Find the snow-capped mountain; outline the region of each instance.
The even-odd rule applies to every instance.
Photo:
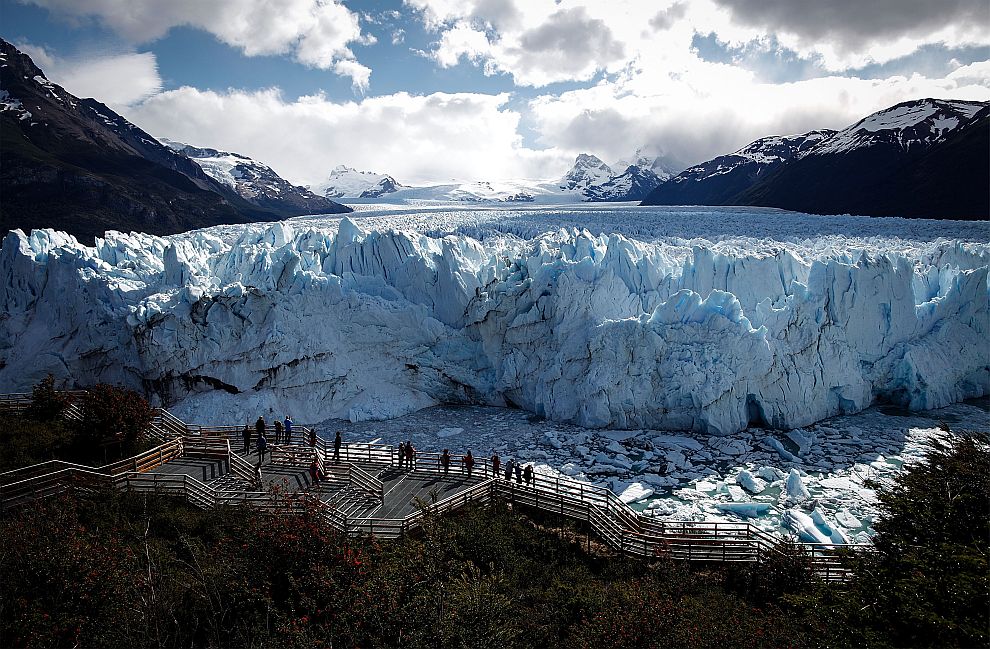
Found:
[[[396,191],[404,187],[391,176],[386,174],[356,170],[343,165],[339,165],[333,169],[326,183],[320,185],[317,189],[325,196],[329,198],[379,198]]]
[[[30,57],[0,38],[0,121],[3,133],[3,160],[0,166],[0,230],[54,227],[89,241],[110,229],[135,230],[163,234],[216,224],[252,221],[233,201],[242,202],[211,179],[191,161],[170,151],[149,135],[95,99],[80,99],[46,78]]]
[[[560,183],[560,189],[582,191],[591,187],[597,187],[609,181],[615,174],[609,165],[596,156],[583,153],[578,155],[572,168],[565,174]]]
[[[987,103],[962,101],[947,101],[932,99],[924,99],[919,101],[905,102],[874,113],[837,133],[812,151],[806,152],[806,156],[821,156],[849,152],[859,149],[880,146],[896,148],[906,152],[930,146],[958,129],[966,126]]]
[[[734,152],[691,167],[661,185],[648,196],[643,203],[648,205],[709,204],[714,205],[729,204],[736,195],[752,186],[788,161],[812,149],[837,133],[831,130],[819,130],[799,135],[787,136],[772,136],[759,139]]]
[[[644,148],[639,148],[631,158],[619,160],[611,166],[616,170],[626,170],[631,166],[648,169],[654,173],[663,183],[679,174],[685,167],[673,161],[665,155],[650,156],[644,153]]]
[[[923,99],[899,104],[877,112],[842,130],[790,162],[778,171],[739,195],[736,202],[740,204],[768,206],[826,214],[863,214],[877,216],[907,216],[933,218],[990,219],[990,164],[987,153],[990,148],[990,102],[976,102]]]
[[[419,186],[400,186],[393,192],[377,197],[351,199],[354,203],[369,202],[408,203],[412,204],[421,203],[452,202],[467,203],[547,203],[554,204],[580,202],[584,198],[579,192],[559,189],[556,182],[547,182],[535,180],[510,180],[497,181],[459,181]]]
[[[587,154],[578,155],[572,168],[558,181],[524,179],[461,181],[454,180],[430,185],[408,186],[400,184],[391,175],[356,170],[343,165],[336,167],[325,183],[315,186],[313,190],[328,197],[351,199],[357,202],[381,199],[390,202],[496,202],[500,203],[527,202],[554,204],[585,201],[621,201],[640,200],[659,184],[675,174],[671,165],[663,156],[647,156],[639,149],[633,157],[611,166],[595,155]]]
[[[990,102],[978,102],[923,99],[899,104],[872,114],[841,131],[813,131],[802,136],[762,138],[732,154],[721,156],[690,168],[652,192],[642,204],[649,205],[751,205],[781,208],[821,214],[891,215],[936,218],[990,218],[990,166],[986,153],[990,146]]]
[[[245,200],[260,207],[276,209],[289,209],[301,214],[313,214],[338,213],[342,211],[339,204],[317,195],[303,187],[293,185],[281,177],[267,165],[240,154],[193,146],[179,142],[161,139],[169,148],[190,158],[210,177],[233,190]]]
[[[589,154],[578,155],[573,166],[561,180],[558,187],[563,190],[580,192],[583,200],[594,201],[618,201],[641,200],[660,184],[674,175],[663,158],[643,155],[641,149],[629,160],[621,160],[612,167],[596,156]]]
[[[3,132],[3,160],[0,166],[0,230],[55,227],[88,242],[110,230],[136,230],[157,234],[169,234],[217,224],[242,223],[308,213],[297,208],[263,208],[242,198],[236,191],[214,180],[188,157],[178,154],[94,98],[80,99],[48,80],[30,57],[0,38],[0,120]],[[334,212],[350,211],[338,204]]]

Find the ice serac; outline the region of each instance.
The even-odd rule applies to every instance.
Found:
[[[791,429],[834,415],[856,412],[881,399],[912,408],[931,408],[990,392],[988,268],[990,245],[941,241],[886,254],[835,245],[805,248],[765,245],[748,252],[700,242],[692,248],[565,228],[533,238],[437,236],[411,231],[363,231],[354,220],[342,219],[337,227],[298,230],[286,223],[245,227],[239,233],[202,231],[169,237],[111,232],[90,248],[63,234],[46,230],[8,233],[1,252],[0,386],[23,391],[50,372],[74,386],[109,381],[133,386],[199,420],[238,421],[247,412],[282,410],[300,420],[389,418],[435,403],[514,405],[553,419],[594,427],[644,427],[728,434],[754,423]],[[739,482],[754,492],[755,478]]]

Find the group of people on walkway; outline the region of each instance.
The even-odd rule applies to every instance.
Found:
[[[268,427],[263,416],[259,416],[252,431],[250,424],[246,424],[242,432],[244,455],[250,455],[253,443],[259,455],[259,460],[263,461],[269,445],[268,435]],[[293,422],[290,416],[286,415],[283,422],[277,419],[273,422],[274,438],[272,444],[292,444]]]
[[[500,474],[502,464],[501,459],[494,450],[490,460],[490,464],[493,478],[503,477],[507,481],[511,481],[514,477],[517,483],[522,484],[524,481],[527,486],[535,485],[535,474],[532,463],[524,466],[519,462],[510,458],[505,462],[504,475]]]
[[[464,472],[470,477],[473,473],[473,469],[476,462],[471,451],[468,449],[466,455],[462,456],[460,461]],[[439,458],[439,465],[445,475],[449,474],[450,465],[452,461],[452,457],[448,448],[444,448]]]
[[[521,484],[525,482],[526,486],[530,486],[535,485],[536,475],[534,471],[532,463],[523,466],[518,460],[508,459],[505,464],[504,475],[504,480],[511,481],[514,476],[516,483]],[[498,456],[493,454],[492,465],[494,477],[498,477],[500,463]]]
[[[268,426],[263,416],[259,416],[253,428],[247,423],[242,431],[243,443],[243,451],[245,455],[250,454],[254,445],[262,459],[270,444],[283,445],[293,445],[294,423],[290,416],[286,415],[284,420],[275,420],[272,425],[273,433],[273,439],[269,440],[268,433]],[[315,447],[317,443],[317,434],[315,428],[309,428],[309,440],[302,440],[298,443],[308,443],[311,447]],[[338,430],[335,442],[335,455],[339,457],[340,440],[340,434]]]
[[[410,471],[414,470],[416,467],[416,457],[417,453],[416,449],[412,444],[410,440],[406,440],[404,443],[400,442],[398,449],[398,468]]]
[[[503,478],[507,481],[515,480],[518,484],[535,485],[536,475],[532,464],[524,464],[512,459],[507,460],[504,466],[504,475],[502,471],[502,462],[497,452],[493,451],[489,463],[492,478]],[[416,451],[410,441],[399,444],[399,468],[406,468],[411,471],[415,466]],[[452,455],[449,449],[444,448],[438,459],[438,468],[445,475],[449,475],[451,465],[457,461],[456,456]],[[472,477],[476,461],[470,449],[460,459],[462,472]]]

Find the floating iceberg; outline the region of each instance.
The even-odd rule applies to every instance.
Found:
[[[746,247],[702,241],[652,240],[563,228],[526,239],[511,234],[483,236],[388,230],[365,231],[346,217],[325,227],[229,226],[168,237],[110,232],[90,248],[57,231],[9,232],[0,251],[0,387],[24,391],[48,373],[80,387],[100,381],[134,386],[196,421],[236,422],[257,411],[290,412],[299,421],[391,418],[438,402],[517,406],[547,418],[592,427],[688,430],[723,436],[753,424],[790,429],[838,414],[858,412],[880,398],[914,409],[933,408],[990,392],[988,269],[990,245],[942,240],[874,251],[825,237],[798,244],[763,241]],[[670,469],[678,469],[681,459],[671,452]]]

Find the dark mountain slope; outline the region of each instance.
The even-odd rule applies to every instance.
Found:
[[[734,198],[735,204],[769,206],[814,213],[964,219],[990,219],[990,119],[990,106],[973,102],[943,102],[936,99],[898,104],[838,133],[835,140],[827,142]],[[917,122],[909,116],[900,120],[883,119],[883,113],[904,113],[909,110],[928,115]]]
[[[822,130],[794,136],[772,136],[759,139],[732,153],[718,157],[687,169],[672,179],[660,185],[645,198],[643,205],[717,205],[730,204],[734,197],[748,189],[802,153],[811,149],[833,135],[836,131]]]
[[[63,230],[89,242],[109,229],[142,231],[157,234],[168,234],[211,225],[277,219],[310,211],[297,209],[265,209],[252,204],[206,175],[192,160],[174,152],[96,100],[77,98],[47,79],[28,57],[0,38],[0,231],[49,227]],[[334,204],[337,212],[350,211],[345,207]]]

